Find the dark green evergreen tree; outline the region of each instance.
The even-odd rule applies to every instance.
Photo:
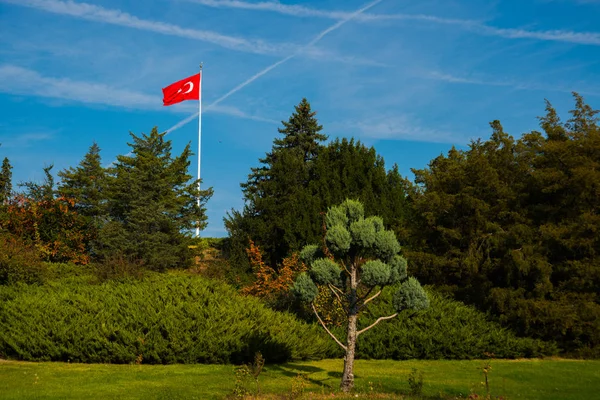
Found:
[[[87,231],[89,239],[86,244],[88,253],[96,258],[98,250],[98,233],[102,225],[106,220],[106,171],[101,164],[100,147],[94,142],[89,150],[77,167],[71,167],[57,173],[61,180],[57,189],[58,194],[69,202],[73,201],[73,210],[85,218],[87,227]]]
[[[411,251],[406,253],[415,266],[415,273],[424,283],[432,283],[463,300],[495,313],[506,324],[521,334],[556,341],[567,351],[577,351],[598,354],[600,341],[600,263],[598,257],[600,249],[600,140],[597,112],[583,102],[580,96],[575,95],[576,107],[567,123],[563,124],[551,105],[547,103],[546,116],[540,118],[544,133],[532,132],[517,140],[505,133],[497,120],[492,123],[493,134],[488,141],[474,141],[466,151],[452,150],[432,161],[426,169],[414,171],[417,185],[411,196],[413,209]]]
[[[158,270],[187,266],[192,261],[189,246],[193,242],[192,231],[199,226],[202,230],[206,225],[205,204],[212,194],[212,189],[198,191],[198,180],[193,180],[188,171],[192,154],[189,143],[178,157],[171,157],[172,146],[170,141],[164,139],[165,133],[159,133],[155,126],[150,134],[138,136],[132,133],[133,142],[128,144],[132,148],[131,156],[118,156],[115,165],[108,170],[107,189],[107,213],[108,221],[100,231],[100,252],[104,257],[121,256],[143,262],[147,268]],[[200,206],[196,203],[199,195]]]
[[[275,139],[272,149],[264,158],[260,159],[261,167],[253,168],[247,182],[241,184],[246,204],[242,213],[233,211],[224,220],[229,232],[234,262],[241,263],[245,257],[243,250],[248,244],[248,238],[252,238],[267,254],[269,262],[274,265],[287,255],[290,250],[298,250],[306,242],[306,238],[313,238],[320,228],[319,207],[318,200],[311,197],[307,189],[314,161],[322,147],[320,143],[328,138],[322,132],[322,127],[318,122],[307,100],[303,99],[287,122],[282,121],[283,127],[278,130],[284,137]]]
[[[3,161],[2,166],[0,172],[0,204],[7,200],[11,197],[12,191],[12,167],[8,158],[5,157]]]
[[[100,147],[94,142],[89,150],[77,167],[70,167],[57,173],[61,180],[58,186],[58,194],[66,198],[74,200],[75,204],[74,207],[77,212],[85,216],[98,220],[104,212],[102,207],[106,201],[106,171],[101,164]]]
[[[248,247],[249,237],[266,253],[268,263],[274,267],[290,252],[300,250],[305,243],[317,243],[323,235],[323,215],[328,208],[350,197],[365,202],[367,215],[382,215],[402,239],[406,212],[406,188],[408,184],[400,175],[396,166],[386,173],[383,157],[378,156],[375,150],[353,140],[336,140],[325,146],[319,143],[327,139],[305,99],[296,107],[295,112],[279,131],[286,136],[275,140],[272,151],[260,160],[262,165],[258,168],[253,168],[248,181],[241,185],[244,191],[246,205],[242,211],[231,211],[225,221],[229,234],[229,247],[231,260],[236,266],[247,265],[247,258],[244,249]]]
[[[400,175],[397,164],[390,170],[386,172],[384,158],[378,155],[373,147],[368,148],[359,141],[344,139],[335,139],[321,150],[315,162],[309,186],[310,196],[320,200],[319,211],[325,211],[334,204],[338,204],[348,198],[359,199],[365,206],[365,214],[382,216],[388,225],[398,236],[401,241],[405,235],[405,221],[408,217],[407,196],[407,189],[411,184]],[[313,242],[323,233],[320,225],[313,238]]]

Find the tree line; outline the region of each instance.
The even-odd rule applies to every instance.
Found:
[[[425,169],[413,169],[414,183],[402,177],[396,165],[388,170],[375,150],[352,140],[337,139],[325,145],[326,137],[307,101],[303,100],[279,132],[284,136],[275,140],[272,149],[242,184],[245,202],[243,210],[230,212],[225,221],[229,234],[229,252],[236,266],[245,266],[243,250],[249,238],[262,248],[273,266],[277,266],[287,254],[299,251],[305,243],[318,243],[323,237],[323,212],[347,198],[359,199],[365,206],[365,216],[380,215],[400,240],[413,275],[422,282],[491,314],[521,335],[555,341],[568,353],[599,356],[600,332],[600,133],[597,114],[578,94],[574,94],[575,106],[566,122],[561,121],[556,110],[547,101],[545,115],[539,118],[541,130],[527,133],[516,139],[504,131],[499,120],[491,123],[491,138],[472,141],[466,150],[453,149],[431,161]]]
[[[600,133],[598,113],[574,93],[575,106],[564,123],[549,102],[540,121],[540,130],[514,137],[504,131],[499,121],[492,121],[490,139],[472,141],[464,151],[454,148],[431,161],[424,169],[413,169],[414,183],[400,175],[397,164],[388,169],[376,150],[350,138],[329,140],[308,101],[304,98],[279,130],[280,136],[241,186],[245,203],[241,210],[231,210],[224,219],[228,234],[223,249],[235,278],[252,280],[252,267],[247,251],[251,243],[261,249],[267,262],[276,272],[287,258],[308,244],[323,243],[327,228],[325,212],[350,197],[364,204],[364,217],[379,216],[398,239],[412,275],[422,283],[487,312],[520,335],[554,341],[568,354],[599,356],[600,346]],[[147,268],[160,270],[191,265],[192,229],[206,226],[205,206],[213,190],[198,191],[197,182],[188,174],[190,146],[173,158],[171,144],[154,128],[149,135],[132,135],[131,152],[106,168],[101,166],[100,149],[94,144],[79,165],[59,172],[60,182],[56,186],[49,167],[45,169],[46,180],[41,183],[28,182],[18,185],[23,190],[15,194],[9,161],[5,158],[0,173],[0,230],[26,245],[33,246],[47,261],[70,261],[84,263],[96,260],[109,263],[124,259],[138,261]],[[202,206],[195,203],[199,194]]]
[[[188,172],[192,152],[189,143],[179,155],[172,155],[172,143],[154,128],[149,134],[131,135],[130,154],[118,156],[116,161],[106,168],[102,166],[99,146],[94,143],[78,166],[59,171],[60,182],[56,186],[51,166],[44,168],[44,182],[24,182],[19,184],[20,191],[13,191],[10,162],[5,157],[0,176],[2,203],[0,214],[0,234],[7,235],[25,247],[30,246],[44,261],[86,264],[92,261],[111,263],[122,261],[139,263],[145,268],[159,271],[191,265],[193,239],[190,233],[193,229],[206,227],[205,204],[212,194],[212,189],[199,191],[198,183]]]

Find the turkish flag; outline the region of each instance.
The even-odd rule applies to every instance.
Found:
[[[162,89],[163,93],[163,105],[166,106],[172,105],[187,100],[199,100],[200,96],[201,74],[200,73],[176,82]]]

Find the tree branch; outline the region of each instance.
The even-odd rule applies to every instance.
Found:
[[[374,323],[367,327],[357,332],[356,336],[358,337],[361,334],[372,328],[377,325],[380,321],[391,319],[397,316],[398,314],[399,313],[394,313],[394,314],[389,316],[383,317],[378,318]]]
[[[345,271],[348,275],[352,275],[351,274],[350,270],[346,267],[346,265],[343,260],[341,261],[340,262]]]
[[[364,300],[363,304],[359,307],[361,309],[365,307],[367,303],[368,303],[378,297],[382,292],[382,290],[379,290],[378,292],[371,297],[365,300]],[[371,291],[369,289],[369,292],[367,293],[367,297],[369,293],[370,294]]]
[[[311,306],[316,316],[323,327],[330,336],[335,340],[337,344],[341,346],[344,351],[347,351],[347,347],[340,342],[326,326],[320,317],[314,305],[314,303],[311,303]]]
[[[328,286],[332,292],[337,298],[343,308],[343,303],[341,298],[339,294],[334,290],[336,289],[340,290],[331,284],[328,284]]]

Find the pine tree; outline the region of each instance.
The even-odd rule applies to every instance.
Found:
[[[328,208],[350,197],[365,202],[367,215],[381,215],[400,234],[405,236],[406,200],[407,181],[401,178],[397,166],[386,172],[383,158],[377,154],[374,148],[368,148],[361,143],[345,139],[333,141],[326,146],[319,143],[327,139],[307,101],[303,99],[289,120],[279,132],[286,136],[274,140],[273,150],[260,160],[261,166],[253,169],[247,182],[242,184],[246,202],[243,211],[231,211],[225,221],[229,236],[229,248],[231,260],[236,266],[247,265],[245,251],[250,237],[264,251],[269,265],[275,266],[286,256],[301,249],[304,244],[318,242],[322,236],[323,226],[323,214]]]
[[[309,302],[317,318],[325,330],[345,352],[341,389],[345,392],[351,390],[354,384],[353,370],[356,345],[358,337],[381,322],[395,317],[401,312],[407,310],[419,311],[429,307],[429,299],[417,280],[407,275],[407,262],[399,253],[401,248],[393,232],[384,228],[383,220],[379,217],[365,217],[363,205],[359,201],[347,200],[341,204],[330,208],[326,215],[326,223],[325,246],[307,245],[300,254],[303,261],[310,266],[310,271],[301,273],[294,284],[293,291],[301,301]],[[313,302],[318,297],[318,285],[330,291],[342,304],[347,321],[347,329],[345,345],[330,331],[319,315]],[[397,313],[379,317],[373,324],[359,329],[358,319],[369,303],[375,300],[387,286],[398,285],[392,302]]]
[[[139,137],[132,133],[133,142],[128,144],[132,148],[131,155],[118,156],[116,164],[108,170],[107,200],[107,211],[108,221],[100,231],[101,252],[104,257],[122,256],[143,262],[147,268],[158,270],[186,266],[192,261],[189,246],[192,242],[191,231],[197,227],[203,229],[206,225],[205,204],[212,194],[212,189],[198,191],[198,180],[193,180],[188,171],[192,154],[189,143],[180,155],[173,158],[171,154],[172,146],[170,141],[164,139],[165,133],[159,133],[155,126],[149,135],[143,134]],[[199,207],[197,200],[199,195],[201,201]]]
[[[58,186],[59,195],[75,201],[75,208],[78,213],[91,218],[95,220],[97,225],[99,219],[103,213],[103,205],[105,202],[106,171],[101,164],[100,147],[94,142],[88,152],[76,168],[71,167],[57,173],[61,180]]]
[[[320,143],[328,138],[322,132],[322,127],[318,122],[307,100],[303,99],[295,108],[294,112],[287,122],[282,120],[283,127],[278,130],[284,137],[275,139],[272,149],[265,157],[259,160],[262,165],[252,170],[247,182],[241,184],[246,204],[242,213],[234,211],[228,214],[225,221],[233,246],[242,259],[244,256],[242,250],[247,246],[249,237],[256,241],[268,256],[270,265],[276,265],[292,250],[297,250],[304,244],[307,237],[312,238],[318,232],[320,227],[318,202],[306,190],[311,174],[311,168],[322,147]]]

